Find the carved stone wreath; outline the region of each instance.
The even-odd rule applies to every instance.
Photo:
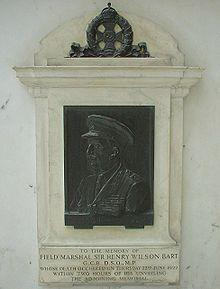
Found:
[[[132,45],[133,41],[133,33],[132,28],[128,21],[117,13],[116,10],[111,7],[111,3],[108,3],[108,7],[103,9],[100,15],[96,16],[89,24],[86,32],[87,36],[87,43],[89,44],[82,48],[79,43],[73,42],[69,54],[70,57],[135,57],[149,57],[150,55],[147,49],[146,42],[142,42],[137,45]]]

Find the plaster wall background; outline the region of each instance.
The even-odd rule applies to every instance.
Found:
[[[206,67],[203,79],[191,91],[184,101],[184,138],[183,195],[182,252],[181,282],[179,286],[171,286],[164,288],[183,289],[220,289],[220,187],[219,183],[220,167],[220,134],[219,130],[220,120],[220,83],[219,79],[220,69],[220,2],[216,0],[207,1],[203,0],[158,0],[154,1],[144,0],[114,0],[113,5],[119,12],[133,13],[142,17],[146,17],[159,24],[177,39],[181,51],[185,53],[186,65]],[[33,55],[39,48],[39,40],[56,27],[73,17],[79,17],[85,14],[98,13],[107,3],[102,0],[18,0],[0,0],[0,7],[0,157],[0,289],[14,289],[18,288],[29,289],[50,288],[46,286],[38,286],[37,239],[37,223],[35,181],[35,136],[34,101],[29,95],[26,88],[15,77],[12,66],[33,65]],[[159,286],[155,288],[161,289],[165,287]]]

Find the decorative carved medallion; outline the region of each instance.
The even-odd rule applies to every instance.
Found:
[[[103,9],[100,15],[96,16],[89,24],[86,32],[87,36],[87,43],[89,44],[82,48],[79,43],[73,42],[69,54],[70,57],[150,57],[147,47],[146,42],[141,42],[136,45],[132,45],[133,41],[133,34],[132,27],[126,19],[119,15],[115,9],[111,7],[111,3],[108,3],[108,7]]]

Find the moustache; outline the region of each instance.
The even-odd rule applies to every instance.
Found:
[[[93,173],[99,173],[97,172],[101,171],[101,165],[100,161],[98,157],[93,155],[89,155],[88,157],[87,155],[87,162],[88,170],[92,172]]]
[[[90,156],[92,155],[88,156],[87,157],[87,162],[90,167],[93,168],[98,166],[98,161],[96,156]]]
[[[97,157],[93,155],[89,155],[88,157],[87,155],[87,159],[89,162],[93,161],[91,162],[96,161],[97,161]]]

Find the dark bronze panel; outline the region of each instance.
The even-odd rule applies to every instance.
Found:
[[[65,162],[64,166],[65,180],[65,224],[77,228],[91,228],[95,225],[123,225],[127,228],[142,228],[146,225],[153,225],[153,195],[154,165],[154,120],[155,108],[152,106],[64,106],[64,158]]]

